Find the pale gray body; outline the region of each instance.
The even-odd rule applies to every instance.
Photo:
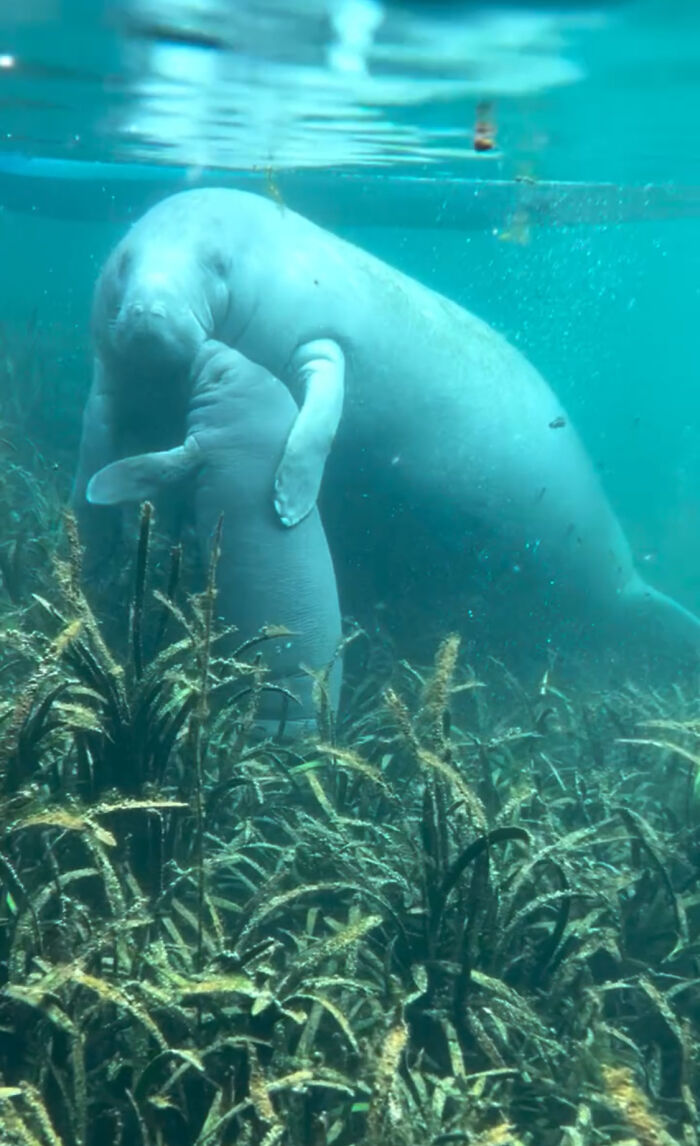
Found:
[[[513,569],[548,602],[553,633],[557,615],[579,611],[613,641],[633,630],[645,639],[668,639],[669,649],[695,653],[700,643],[700,625],[695,617],[645,583],[635,569],[628,544],[576,432],[551,389],[525,357],[480,319],[377,259],[264,197],[232,190],[207,189],[181,193],[159,203],[134,225],[107,261],[95,295],[96,389],[101,373],[118,377],[140,346],[162,362],[190,364],[202,340],[216,337],[283,380],[302,404],[269,495],[285,525],[300,522],[315,504],[326,459],[339,423],[346,448],[382,483],[383,475],[424,509],[445,508],[458,533],[464,521],[465,549],[478,550],[481,528],[494,552],[514,556]]]
[[[89,551],[94,542],[91,527],[111,507],[156,496],[188,479],[194,482],[194,512],[196,531],[205,561],[221,513],[224,517],[217,577],[217,612],[226,624],[236,624],[235,644],[256,634],[265,625],[285,625],[293,634],[272,638],[259,646],[272,681],[292,691],[300,703],[287,703],[278,691],[263,694],[258,717],[270,731],[285,711],[288,732],[308,727],[314,720],[313,680],[304,668],[320,672],[333,662],[341,637],[341,623],[334,569],[317,509],[293,530],[283,527],[276,516],[270,496],[275,470],[298,410],[288,390],[265,370],[220,343],[209,341],[196,354],[185,418],[185,443],[169,449],[112,460],[102,457],[95,473],[94,442],[110,440],[114,459],[125,451],[118,427],[124,422],[117,392],[106,404],[109,422],[97,421],[87,408],[75,498]],[[340,662],[335,663],[329,678],[330,702],[337,708],[341,674]],[[130,403],[128,418],[137,416]]]

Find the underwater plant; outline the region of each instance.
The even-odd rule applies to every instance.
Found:
[[[318,675],[318,732],[292,745],[256,734],[255,707],[268,682],[258,651],[273,629],[241,645],[215,619],[216,538],[203,592],[187,594],[180,549],[165,563],[153,560],[154,520],[148,504],[141,511],[121,644],[113,648],[83,592],[76,526],[51,503],[36,519],[35,544],[45,556],[0,603],[0,1140],[13,1146],[361,1146],[519,1146],[590,1146],[619,1143],[666,1146],[697,1143],[700,883],[699,698],[629,689],[592,698],[568,698],[548,671],[533,691],[505,673],[497,699],[463,664],[458,638],[446,636],[429,669],[411,667],[353,631],[354,660],[340,722],[333,724]],[[6,505],[35,489],[41,507],[42,470],[6,478]]]

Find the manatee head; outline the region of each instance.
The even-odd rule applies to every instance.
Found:
[[[121,361],[127,361],[136,368],[140,365],[145,369],[164,366],[187,368],[203,342],[214,334],[222,308],[220,284],[210,268],[193,259],[191,252],[171,244],[157,244],[135,254],[126,244],[105,272],[108,283],[108,350]]]
[[[110,347],[118,358],[166,363],[190,361],[206,336],[204,326],[190,300],[190,292],[183,289],[175,279],[165,271],[154,271],[133,276],[124,292],[110,324]]]

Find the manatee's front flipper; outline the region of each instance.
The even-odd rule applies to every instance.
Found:
[[[87,488],[87,500],[91,505],[112,506],[153,498],[167,486],[180,482],[195,472],[200,464],[200,452],[196,439],[192,434],[183,445],[169,450],[128,457],[115,462],[98,471],[89,482]]]
[[[283,525],[292,527],[308,515],[316,503],[326,461],[341,417],[344,394],[345,359],[338,343],[324,339],[304,344],[294,354],[287,377],[293,391],[297,380],[302,385],[304,396],[302,407],[291,429],[275,479],[275,509]]]

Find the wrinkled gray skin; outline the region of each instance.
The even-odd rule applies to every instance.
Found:
[[[341,621],[333,566],[318,511],[314,509],[295,530],[282,527],[269,497],[277,465],[298,410],[288,390],[268,372],[217,341],[207,341],[195,355],[186,412],[184,443],[173,448],[110,460],[123,452],[120,393],[94,395],[85,413],[81,456],[74,497],[88,556],[98,555],[105,537],[94,531],[112,507],[176,492],[185,481],[193,481],[196,531],[205,560],[221,512],[224,519],[217,578],[217,611],[225,622],[237,625],[236,644],[268,624],[284,625],[298,635],[273,638],[259,646],[271,671],[271,680],[291,690],[301,703],[292,704],[273,691],[263,694],[258,722],[273,732],[286,708],[286,732],[292,736],[314,724],[313,681],[303,667],[322,671],[333,660],[341,637]],[[335,663],[329,681],[331,703],[337,708],[342,667]],[[96,444],[110,445],[98,458]],[[129,402],[129,418],[137,414]]]
[[[201,342],[212,337],[234,347],[281,379],[302,404],[269,493],[281,521],[292,527],[314,507],[326,460],[339,426],[339,446],[356,466],[344,474],[363,473],[369,492],[391,489],[418,522],[441,520],[451,539],[464,585],[479,562],[499,570],[499,590],[506,621],[517,637],[528,621],[544,647],[563,638],[576,646],[588,641],[593,650],[624,649],[633,668],[641,651],[661,651],[671,662],[695,663],[700,642],[700,621],[645,583],[635,569],[629,547],[579,439],[559,401],[533,366],[504,338],[472,314],[364,252],[266,198],[236,190],[208,189],[180,193],[159,203],[134,225],[109,258],[97,287],[94,310],[95,396],[104,385],[124,385],[124,365],[147,356],[170,364],[168,405],[177,401],[177,366],[188,369]]]

